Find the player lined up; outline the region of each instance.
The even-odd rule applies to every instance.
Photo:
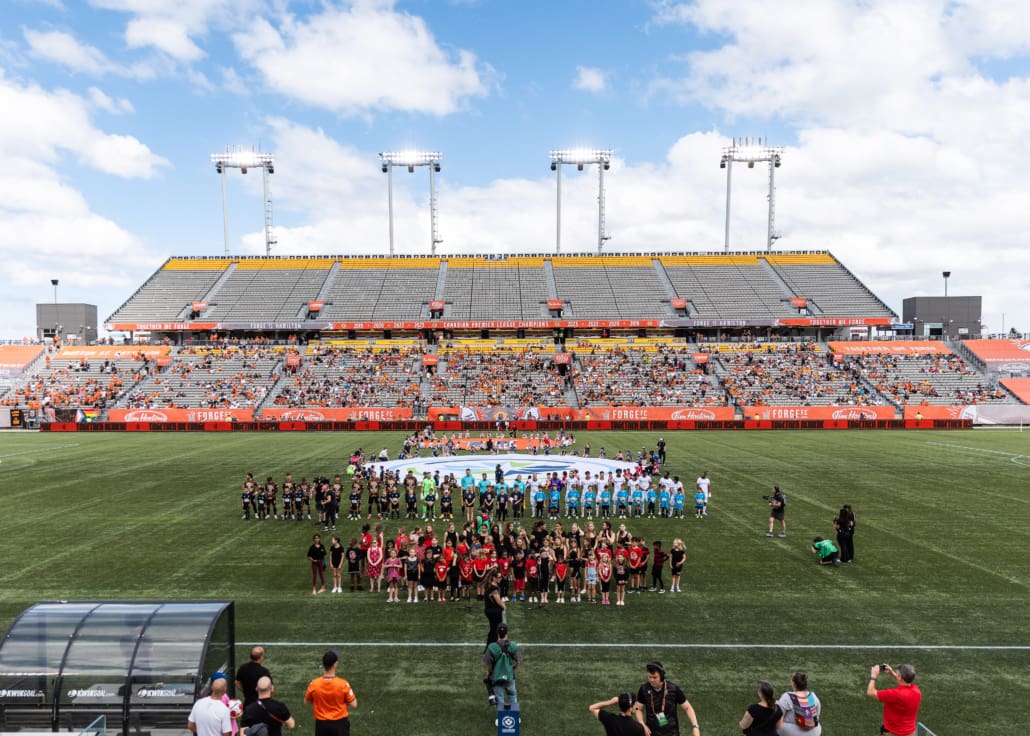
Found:
[[[528,511],[531,518],[555,521],[563,517],[570,519],[684,518],[688,495],[679,477],[666,472],[656,482],[647,471],[624,472],[620,469],[603,474],[577,470],[516,476],[510,482],[499,464],[492,479],[484,471],[477,480],[468,468],[459,481],[454,474],[443,476],[426,471],[419,479],[411,468],[401,480],[391,472],[352,474],[346,500],[341,476],[316,478],[310,484],[305,477],[296,483],[288,473],[280,487],[270,476],[260,485],[249,472],[242,486],[242,519],[312,520],[312,505],[324,531],[335,529],[342,502],[348,503],[348,520],[373,519],[440,520],[453,521],[458,510],[466,523],[483,514],[498,521],[521,520]],[[696,518],[706,517],[711,483],[704,471],[696,482],[692,497]]]

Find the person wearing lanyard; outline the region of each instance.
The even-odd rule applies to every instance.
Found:
[[[647,736],[680,736],[677,709],[681,709],[686,714],[692,735],[700,734],[696,713],[680,687],[674,683],[666,680],[665,670],[660,662],[654,661],[647,664],[648,681],[639,688],[635,710],[636,720],[643,725]]]
[[[316,722],[314,736],[349,736],[350,726],[347,709],[358,707],[356,696],[347,680],[336,675],[339,658],[336,651],[327,651],[323,656],[322,660],[324,671],[323,675],[311,681],[305,693],[305,702],[312,704],[314,717]]]

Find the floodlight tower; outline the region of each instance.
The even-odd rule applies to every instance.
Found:
[[[389,255],[394,255],[393,192],[393,183],[392,170],[394,166],[401,166],[406,167],[409,173],[414,173],[415,167],[420,166],[427,166],[429,173],[430,202],[431,247],[430,253],[435,256],[437,244],[444,242],[438,236],[438,218],[435,185],[435,174],[441,171],[441,153],[424,151],[409,150],[394,152],[383,152],[379,154],[382,172],[387,174],[388,180]]]
[[[781,166],[781,159],[783,151],[782,147],[769,147],[764,139],[735,138],[730,146],[723,149],[720,167],[727,171],[726,215],[724,251],[729,252],[730,238],[731,188],[732,168],[733,162],[746,163],[752,170],[756,162],[767,162],[769,166],[769,174],[767,251],[771,251],[773,242],[780,237],[775,231],[775,170]]]
[[[230,168],[238,168],[244,176],[250,168],[261,168],[263,175],[264,213],[264,225],[266,249],[266,256],[270,255],[272,245],[276,243],[272,234],[272,208],[269,189],[269,175],[274,173],[274,159],[272,155],[253,150],[246,151],[237,146],[227,147],[225,153],[211,155],[211,159],[222,180],[223,232],[225,256],[229,256],[229,242],[227,212],[226,181],[226,171]]]
[[[558,149],[550,151],[551,170],[556,172],[557,176],[556,253],[560,253],[561,233],[561,166],[567,164],[576,165],[578,171],[583,171],[585,165],[598,165],[599,177],[598,212],[598,254],[602,252],[604,242],[611,237],[606,234],[605,223],[605,201],[604,172],[610,169],[610,163],[613,151],[609,149]]]

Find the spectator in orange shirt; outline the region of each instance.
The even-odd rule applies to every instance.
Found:
[[[358,707],[356,696],[347,680],[337,676],[337,667],[340,659],[337,651],[329,650],[322,657],[324,671],[323,675],[311,681],[305,693],[305,702],[312,704],[315,721],[315,736],[349,736],[350,732],[348,709]]]

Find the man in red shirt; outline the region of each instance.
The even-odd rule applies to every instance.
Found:
[[[921,700],[921,691],[914,682],[916,673],[914,668],[908,664],[900,665],[897,671],[888,665],[874,665],[871,669],[866,693],[869,697],[877,699],[884,705],[881,733],[887,736],[909,736],[916,732],[918,711]],[[878,676],[883,673],[891,674],[897,683],[896,687],[877,691],[875,684]]]

